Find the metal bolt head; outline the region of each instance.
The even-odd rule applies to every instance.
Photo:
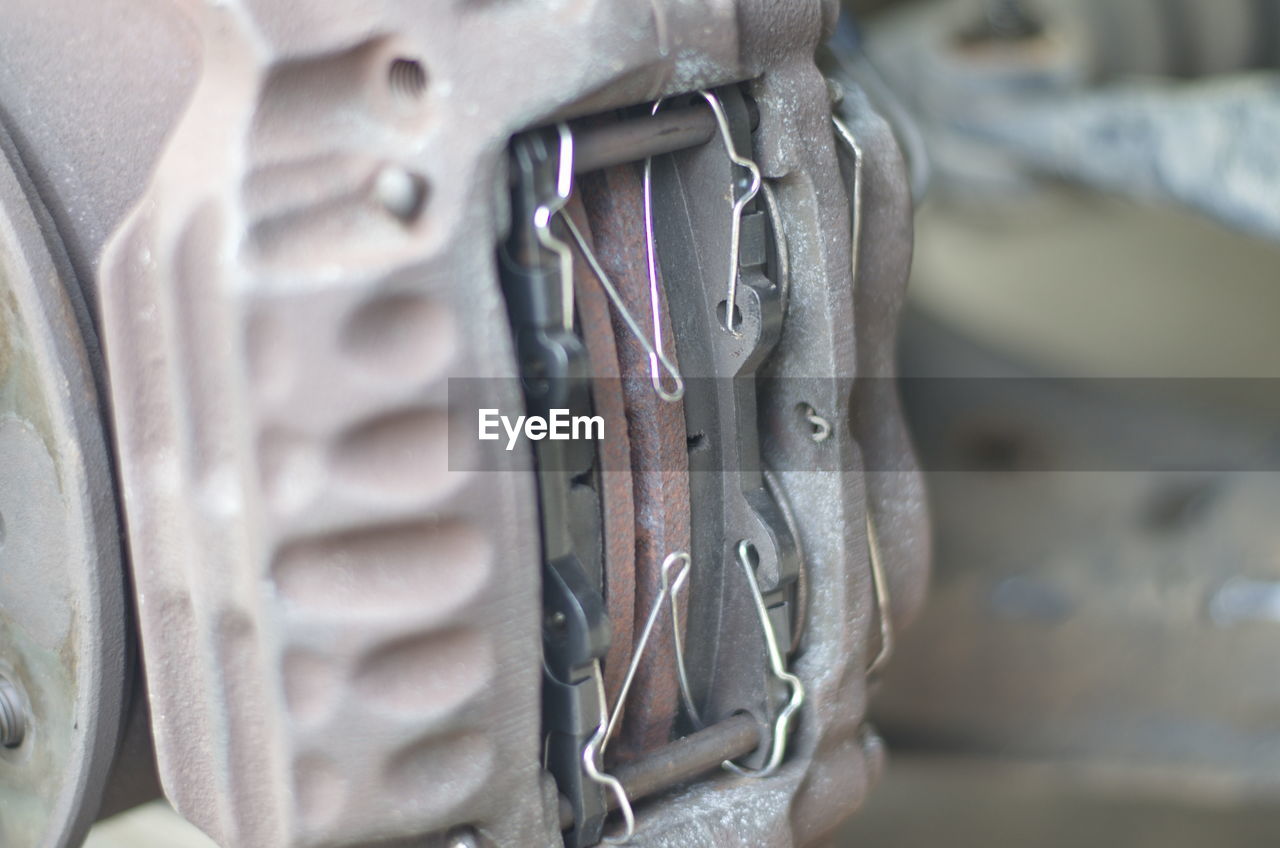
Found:
[[[482,848],[482,842],[474,829],[470,827],[459,827],[449,833],[447,842],[448,848]]]
[[[8,680],[0,677],[0,745],[10,748],[18,747],[26,736],[26,717],[18,691]]]
[[[379,203],[390,213],[405,222],[413,220],[421,210],[424,202],[426,190],[425,180],[399,166],[388,165],[379,171],[374,186],[374,193]]]

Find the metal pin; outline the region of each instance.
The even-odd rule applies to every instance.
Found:
[[[539,243],[545,248],[557,254],[560,266],[562,317],[563,328],[572,332],[574,319],[572,256],[569,246],[552,232],[551,223],[555,214],[563,209],[572,191],[573,165],[573,137],[567,123],[557,123],[560,146],[555,198],[535,209],[533,222]]]
[[[650,375],[653,388],[659,398],[667,402],[677,402],[683,397],[685,387],[682,375],[662,350],[660,314],[660,304],[657,298],[655,284],[651,275],[651,317],[654,335],[652,344],[646,337],[637,320],[627,307],[620,294],[571,217],[561,210],[560,215],[577,246],[631,333],[648,355],[650,364]],[[672,380],[674,387],[672,391],[667,391],[663,384],[661,373],[664,367]]]
[[[610,726],[609,713],[600,662],[597,658],[592,664],[592,673],[597,689],[600,712],[600,721],[595,732],[584,747],[582,753],[583,770],[587,777],[595,783],[604,787],[613,794],[624,819],[624,834],[619,837],[605,837],[603,841],[609,844],[623,844],[629,841],[635,832],[635,820],[634,813],[625,789],[617,779],[602,770],[602,757]]]
[[[732,163],[748,171],[751,181],[746,191],[735,200],[733,207],[730,240],[730,261],[725,313],[721,326],[736,338],[742,335],[734,326],[734,315],[739,278],[741,222],[745,206],[753,200],[760,191],[762,180],[760,169],[753,160],[740,156],[735,147],[724,108],[716,93],[702,90],[701,95],[711,107],[726,151]]]
[[[866,522],[869,557],[879,617],[881,641],[880,650],[867,669],[868,676],[878,672],[892,653],[893,645],[893,636],[889,590],[880,555],[877,533],[869,511]]]
[[[781,649],[751,562],[751,542],[742,539],[737,545],[737,555],[750,587],[765,638],[766,650],[771,672],[778,680],[786,684],[791,692],[788,702],[775,718],[772,733],[772,746],[768,760],[762,768],[754,770],[744,768],[730,761],[724,762],[724,767],[738,775],[759,778],[768,777],[775,773],[785,758],[792,718],[802,705],[805,698],[805,690],[799,678],[788,671]]]

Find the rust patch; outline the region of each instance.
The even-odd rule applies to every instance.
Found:
[[[615,704],[633,653],[635,593],[635,515],[630,466],[630,442],[627,424],[625,402],[619,377],[619,363],[608,298],[585,259],[575,250],[574,278],[577,313],[591,366],[594,413],[604,418],[604,430],[610,437],[600,441],[601,491],[604,537],[604,594],[613,637],[603,667],[608,704]],[[592,230],[579,195],[573,195],[565,210],[573,219],[587,243],[593,245]]]
[[[661,562],[670,552],[690,549],[690,512],[685,423],[682,403],[667,403],[658,398],[650,384],[648,356],[615,313],[613,325],[629,429],[635,513],[634,617],[644,620],[658,592]],[[584,204],[592,223],[598,260],[613,280],[628,307],[647,331],[651,325],[640,166],[630,163],[584,177],[580,182]],[[609,751],[619,761],[626,761],[669,742],[678,705],[678,681],[675,671],[673,633],[664,618],[655,630],[639,667],[618,742]],[[671,327],[664,296],[661,301],[663,327]],[[672,339],[667,338],[666,349],[673,362],[677,362]]]

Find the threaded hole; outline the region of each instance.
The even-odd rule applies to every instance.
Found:
[[[16,748],[24,741],[26,730],[26,721],[23,707],[16,688],[4,677],[0,675],[0,745],[6,748]]]
[[[406,102],[413,102],[421,99],[425,93],[427,85],[427,76],[425,70],[419,61],[406,58],[397,58],[391,62],[388,72],[388,83],[391,91],[394,96]]]

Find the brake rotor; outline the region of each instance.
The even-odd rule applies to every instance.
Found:
[[[629,579],[634,587],[633,620],[645,621],[659,591],[661,563],[669,553],[690,550],[688,458],[683,403],[661,401],[650,384],[648,354],[615,313],[613,327],[630,435],[630,472],[635,512],[635,558],[630,573],[606,572],[606,601],[613,605],[607,594]],[[579,184],[584,204],[591,219],[597,257],[613,280],[629,310],[646,332],[652,328],[645,235],[642,186],[637,165],[622,165],[582,177]],[[610,751],[622,761],[667,742],[678,711],[678,685],[672,629],[665,625],[654,630],[637,671],[633,694],[626,706],[626,716],[616,750]],[[664,293],[659,285],[659,319],[664,328],[672,326]],[[679,366],[670,338],[663,341],[669,358]],[[623,476],[606,471],[606,491],[608,478]]]
[[[79,844],[98,809],[106,777],[119,741],[127,667],[125,597],[109,459],[89,352],[90,324],[60,247],[45,238],[54,231],[27,182],[7,137],[0,139],[0,737],[0,844],[10,848],[54,848]]]
[[[592,389],[593,411],[604,419],[604,431],[615,436],[600,441],[600,494],[603,523],[604,594],[611,626],[611,641],[604,665],[604,679],[608,703],[616,704],[633,651],[635,595],[636,524],[630,465],[631,442],[627,428],[626,403],[620,378],[618,344],[621,340],[615,336],[608,299],[580,251],[574,254],[575,299],[583,338],[592,366]],[[565,210],[574,220],[589,244],[594,242],[593,231],[579,196],[574,195]]]

